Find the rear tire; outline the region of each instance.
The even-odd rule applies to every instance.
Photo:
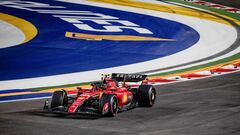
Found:
[[[52,96],[51,107],[51,109],[53,109],[59,106],[67,106],[67,94],[65,90],[61,90],[59,91],[55,91]]]
[[[137,97],[138,105],[141,107],[152,107],[154,104],[156,97],[156,92],[155,88],[151,85],[140,85],[138,90],[137,93]]]
[[[111,94],[103,94],[100,100],[100,110],[102,115],[104,116],[108,116],[112,117],[116,116],[118,109],[118,101],[116,96]]]

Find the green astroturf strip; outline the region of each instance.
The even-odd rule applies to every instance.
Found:
[[[174,74],[178,73],[185,72],[202,68],[204,68],[215,65],[223,63],[234,60],[239,59],[240,59],[240,53],[239,53],[227,58],[226,58],[216,61],[201,65],[195,66],[188,68],[180,70],[173,71],[169,72],[162,73],[151,75],[152,76],[161,76]],[[179,0],[168,0],[166,1],[178,3],[191,6],[207,10],[221,14],[235,19],[238,20],[240,20],[240,16],[239,14],[227,12],[223,10],[219,9],[212,8],[202,5],[195,4],[190,2],[187,2]],[[61,88],[66,87],[72,87],[82,85],[86,85],[91,83],[92,82],[89,82],[85,83],[81,83],[65,85],[49,87],[44,87],[31,89],[31,90],[38,91],[49,89]]]

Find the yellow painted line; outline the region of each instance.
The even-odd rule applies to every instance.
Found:
[[[166,5],[151,3],[143,2],[128,0],[89,0],[89,1],[105,3],[118,5],[125,6],[133,7],[138,8],[152,10],[169,13],[182,15],[189,16],[202,19],[208,20],[225,24],[230,26],[232,25],[228,22],[218,17],[204,13],[200,11],[195,10],[182,7],[181,7]],[[232,21],[233,20],[240,24],[240,22],[236,20],[231,18]],[[211,12],[218,15],[221,15],[214,12]],[[229,17],[225,17],[229,19],[230,19]],[[221,16],[223,16],[222,14]]]
[[[86,34],[70,32],[66,32],[65,35],[66,37],[71,38],[81,39],[90,40],[94,40],[98,41],[105,40],[122,41],[176,41],[173,39],[169,39],[161,38],[151,37],[137,36],[121,35],[100,35]]]
[[[235,19],[228,16],[223,15],[215,12],[209,11],[208,12],[222,17],[230,20],[234,22],[239,25],[240,25],[240,20]]]
[[[43,92],[54,92],[54,91],[63,89],[67,91],[74,90],[76,90],[78,86],[73,86],[75,87],[70,87],[56,88],[47,89],[40,91]],[[89,85],[83,85],[78,87],[82,87],[83,89],[87,89],[92,87]]]
[[[10,93],[4,94],[0,94],[0,97],[6,96],[10,96],[23,95],[30,94],[43,93],[42,91],[40,92],[22,92]]]
[[[31,40],[36,36],[38,32],[35,26],[31,23],[23,19],[10,15],[2,13],[0,13],[0,20],[2,20],[9,23],[13,25],[19,29],[23,32],[25,36],[25,40],[21,43],[25,43]]]
[[[67,91],[74,90],[78,89],[77,88],[77,87],[62,87],[64,88],[60,88],[48,89],[40,91],[33,92],[35,91],[31,92],[20,92],[10,93],[4,94],[0,94],[0,97],[9,96],[23,95],[30,94],[46,93],[48,92],[51,93],[57,90],[59,90],[63,89]],[[79,87],[86,88],[90,88],[90,85],[82,85],[84,86],[79,86]]]

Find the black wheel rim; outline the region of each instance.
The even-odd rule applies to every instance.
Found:
[[[153,89],[151,89],[150,100],[150,104],[153,105],[156,97],[155,90]]]
[[[117,112],[117,101],[115,97],[114,96],[112,106],[112,110],[113,114],[116,114]]]

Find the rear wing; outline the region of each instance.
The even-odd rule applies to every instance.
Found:
[[[146,79],[147,77],[147,75],[135,74],[131,74],[117,73],[112,73],[111,78],[114,80],[118,81],[133,82],[138,82]]]

